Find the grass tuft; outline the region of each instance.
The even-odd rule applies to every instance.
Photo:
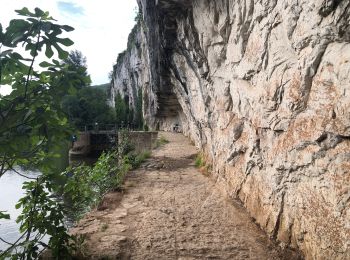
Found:
[[[205,164],[202,154],[198,154],[196,157],[195,162],[195,166],[198,168],[200,168],[204,166]]]
[[[209,176],[212,171],[212,166],[206,162],[204,158],[202,153],[198,153],[195,160],[195,167],[198,168],[201,173],[205,176]]]
[[[169,143],[169,139],[168,141],[164,136],[162,136],[158,139],[157,140],[154,148],[159,148],[159,147],[168,143]]]
[[[103,232],[106,231],[109,226],[107,223],[104,223],[101,228],[102,233]]]

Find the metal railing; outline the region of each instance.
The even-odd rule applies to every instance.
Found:
[[[91,132],[89,131],[98,132],[103,132],[105,131],[116,132],[120,130],[129,130],[127,131],[141,130],[141,129],[132,124],[123,124],[119,125],[115,124],[102,124],[94,123],[96,124],[92,124],[81,126],[79,126],[78,129],[81,132]]]

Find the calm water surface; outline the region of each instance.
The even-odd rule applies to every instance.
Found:
[[[11,218],[10,220],[0,220],[0,237],[4,239],[9,242],[15,242],[20,236],[18,229],[18,225],[15,220],[20,213],[20,209],[15,209],[15,206],[20,198],[23,197],[24,193],[22,189],[22,186],[24,182],[29,180],[11,171],[4,174],[0,179],[0,210],[10,214]],[[24,172],[20,170],[19,171],[25,174],[30,177],[37,177],[39,174],[39,172],[29,171]],[[5,249],[9,246],[0,240],[0,251]]]
[[[24,196],[24,192],[22,189],[23,183],[27,181],[32,181],[29,179],[21,176],[14,172],[10,171],[4,174],[0,179],[0,211],[6,211],[6,213],[10,214],[11,220],[0,220],[0,237],[9,242],[13,242],[17,240],[20,236],[19,230],[19,226],[16,222],[16,219],[20,213],[21,209],[15,209],[15,205],[17,204],[18,200]],[[63,145],[60,152],[61,155],[62,156],[55,161],[54,166],[57,171],[63,171],[68,165],[68,155],[69,145]],[[20,173],[26,176],[31,177],[37,177],[41,173],[37,171],[32,171],[17,169]],[[1,241],[0,242],[0,250],[8,249],[8,245]]]
[[[19,226],[16,222],[16,219],[20,213],[20,209],[16,210],[15,206],[20,198],[24,196],[24,192],[22,189],[23,183],[30,180],[15,173],[9,171],[3,175],[0,179],[0,210],[10,214],[11,218],[10,220],[0,220],[0,237],[9,242],[15,242],[20,236],[19,230]],[[82,162],[88,165],[92,165],[95,161],[96,163],[96,158],[86,158],[82,159],[68,160],[68,149],[62,149],[62,154],[61,158],[57,159],[55,167],[58,171],[62,171],[69,165],[80,165]],[[36,177],[41,173],[37,171],[29,171],[17,170],[21,173],[29,177]],[[1,241],[0,242],[0,251],[9,248],[7,244]]]

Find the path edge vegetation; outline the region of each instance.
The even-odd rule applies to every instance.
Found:
[[[13,88],[9,95],[0,96],[0,179],[7,170],[19,174],[18,167],[37,169],[43,174],[35,178],[24,176],[29,180],[23,184],[25,195],[15,207],[23,211],[16,220],[20,227],[21,236],[14,242],[6,241],[0,237],[3,242],[9,245],[8,249],[0,252],[0,259],[38,259],[44,250],[50,250],[52,257],[56,259],[71,259],[82,239],[69,234],[65,222],[67,208],[60,198],[71,202],[68,204],[80,214],[97,204],[106,192],[119,186],[127,171],[134,167],[139,166],[142,161],[148,157],[149,153],[137,155],[127,143],[116,151],[102,154],[95,166],[91,168],[83,165],[74,169],[70,168],[60,174],[55,171],[53,161],[59,156],[58,152],[61,144],[66,142],[73,131],[61,107],[61,98],[68,93],[75,93],[80,86],[90,81],[89,76],[70,69],[64,61],[68,56],[68,52],[64,48],[74,44],[69,38],[62,38],[61,33],[73,31],[73,27],[58,24],[48,13],[36,7],[32,13],[27,7],[15,12],[23,18],[11,20],[8,27],[4,29],[0,23],[0,86],[9,85]],[[5,212],[0,211],[0,219],[10,219],[9,215]],[[38,55],[43,55],[47,58],[38,64]]]

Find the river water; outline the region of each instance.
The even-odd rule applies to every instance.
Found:
[[[22,189],[23,183],[30,180],[11,171],[4,174],[0,179],[0,211],[6,211],[7,214],[10,214],[11,220],[0,220],[0,237],[6,241],[10,243],[16,241],[20,237],[19,228],[19,224],[16,223],[16,219],[20,213],[21,209],[16,210],[15,206],[20,198],[23,197],[24,193]],[[74,166],[79,165],[83,163],[87,165],[92,165],[96,162],[96,158],[90,158],[72,159],[68,158],[69,144],[62,146],[60,153],[61,157],[57,158],[54,164],[54,168],[59,172],[64,171],[69,164]],[[38,176],[41,173],[37,171],[29,171],[25,170],[17,169],[20,173],[26,176],[34,178]],[[5,243],[0,240],[0,251],[6,249],[9,245]],[[71,218],[67,215],[67,220],[71,225]]]
[[[20,213],[21,209],[16,210],[15,206],[20,198],[24,196],[24,192],[22,189],[23,183],[27,181],[31,181],[30,179],[23,177],[12,171],[7,171],[0,179],[0,211],[6,211],[7,214],[10,214],[11,220],[0,220],[0,237],[6,241],[11,242],[9,243],[16,241],[20,237],[19,228],[19,224],[16,223],[16,219]],[[61,156],[54,161],[54,168],[59,172],[63,171],[67,167],[69,163],[68,156],[69,144],[62,146],[60,153]],[[41,174],[39,171],[33,171],[23,170],[19,168],[17,171],[26,176],[34,178]],[[0,250],[6,249],[9,245],[0,240]]]
[[[16,219],[20,213],[20,209],[16,210],[15,206],[20,198],[23,197],[24,193],[22,189],[22,186],[25,181],[30,181],[26,178],[21,176],[14,172],[10,171],[3,175],[0,179],[0,210],[10,214],[11,218],[10,220],[0,220],[0,237],[5,240],[11,243],[16,241],[20,236],[19,229],[18,231],[19,226],[16,222]],[[39,172],[32,171],[28,171],[24,172],[20,170],[23,174],[29,177],[35,177],[39,175]],[[9,246],[0,240],[0,251],[5,249]]]

